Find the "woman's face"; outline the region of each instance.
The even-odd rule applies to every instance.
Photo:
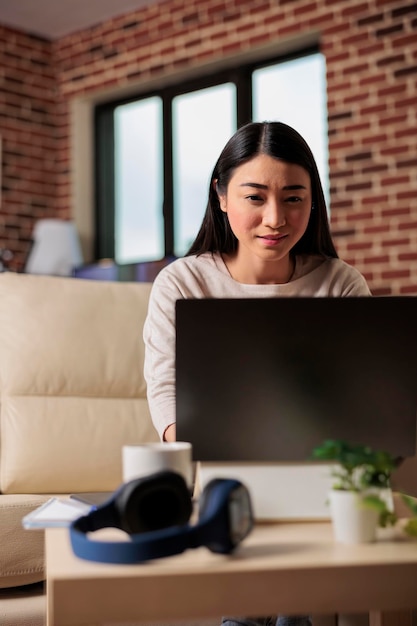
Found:
[[[225,194],[219,194],[221,211],[227,213],[230,226],[238,241],[238,255],[252,256],[269,261],[287,258],[290,251],[303,235],[308,225],[312,203],[312,196],[310,175],[304,168],[298,165],[281,161],[269,156],[261,154],[236,168],[230,180]]]

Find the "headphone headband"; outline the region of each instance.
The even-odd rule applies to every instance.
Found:
[[[200,499],[198,523],[192,526],[188,523],[192,510],[192,500],[184,479],[174,472],[166,471],[131,481],[121,486],[105,504],[74,521],[70,527],[70,539],[74,553],[81,558],[94,561],[112,563],[138,563],[153,559],[180,553],[187,549],[205,545],[213,552],[229,553],[248,535],[253,526],[253,514],[249,493],[241,482],[233,479],[216,479],[207,484]],[[89,537],[89,533],[105,527],[115,527],[126,531],[129,535],[129,541],[97,541]]]

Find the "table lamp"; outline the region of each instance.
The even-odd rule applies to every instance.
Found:
[[[59,219],[42,219],[37,222],[34,228],[33,235],[33,244],[28,257],[25,267],[25,273],[65,276],[72,276],[73,269],[83,263],[83,259],[80,244],[78,233],[73,222]]]

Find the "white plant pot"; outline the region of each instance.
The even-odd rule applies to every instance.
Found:
[[[363,496],[368,494],[360,494],[356,492],[337,490],[332,490],[329,494],[329,502],[334,535],[335,541],[347,544],[355,544],[371,542],[375,540],[379,516],[379,512],[363,504]]]

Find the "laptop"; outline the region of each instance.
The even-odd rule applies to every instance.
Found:
[[[341,439],[352,443],[365,444],[403,458],[414,456],[416,448],[417,393],[417,297],[394,297],[218,299],[184,300],[176,302],[176,405],[177,439],[192,442],[194,460],[222,467],[222,471],[251,464],[297,466],[311,462],[313,448],[327,439]]]

